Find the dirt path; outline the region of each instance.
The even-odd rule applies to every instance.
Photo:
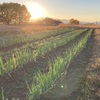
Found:
[[[92,48],[91,44],[93,41],[93,35],[89,41],[88,41],[87,45],[74,59],[70,65],[67,71],[66,71],[64,76],[63,76],[58,80],[57,81],[55,84],[56,84],[51,90],[42,96],[40,100],[78,100],[78,99],[81,94],[80,89],[82,84],[83,84],[86,69],[85,71],[85,68],[87,67],[85,67],[88,62],[89,59],[91,54],[91,46]]]
[[[85,99],[88,98],[88,100],[100,100],[100,29],[96,29],[95,31],[94,40],[93,52],[90,60],[89,61],[89,62],[86,68],[86,78],[84,84],[84,85],[83,89],[84,87],[83,91],[84,89],[83,94],[83,100],[85,96]]]

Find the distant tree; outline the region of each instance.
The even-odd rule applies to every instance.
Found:
[[[59,25],[57,24],[63,23],[59,20],[58,20],[46,17],[46,18],[42,20],[43,23],[47,25]]]
[[[72,24],[73,24],[74,20],[73,18],[72,18],[69,23]]]
[[[59,20],[55,20],[55,22],[57,25],[62,23],[63,22]]]
[[[4,4],[0,4],[0,21],[6,23],[6,24],[10,24],[12,22],[21,24],[20,23],[27,21],[29,21],[29,20],[31,16],[27,9],[25,5],[23,5],[16,3],[2,3]]]
[[[98,24],[97,20],[96,23],[97,24]]]
[[[80,22],[77,20],[72,18],[69,23],[70,24],[77,24],[77,26]]]

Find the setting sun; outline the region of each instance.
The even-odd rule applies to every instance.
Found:
[[[30,13],[32,17],[30,18],[33,19],[37,19],[45,16],[46,11],[45,10],[40,4],[33,2],[27,2],[26,5],[28,9],[28,10]]]

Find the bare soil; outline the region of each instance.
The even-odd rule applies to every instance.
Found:
[[[92,54],[91,59],[90,59],[88,64],[86,68],[86,74],[83,89],[82,87],[83,94],[82,99],[83,97],[83,100],[87,98],[89,100],[100,100],[100,29],[96,29],[95,31],[94,38],[94,42]]]

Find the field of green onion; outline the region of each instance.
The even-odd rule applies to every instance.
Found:
[[[5,31],[3,32],[7,34],[0,36],[0,48],[3,47],[14,45],[16,45],[22,43],[28,43],[29,42],[38,40],[43,38],[47,38],[47,37],[59,35],[60,33],[64,33],[72,30],[74,29],[69,30],[71,29],[56,29],[58,30],[53,30],[45,32],[33,32],[35,31],[28,33],[26,33],[22,31],[18,32],[20,31]],[[3,34],[1,31],[0,34]]]
[[[50,60],[46,62],[48,66],[48,70],[46,72],[42,72],[41,69],[41,68],[33,72],[34,73],[33,77],[31,74],[31,84],[29,79],[25,77],[24,79],[24,83],[22,84],[26,84],[26,88],[28,89],[27,100],[40,100],[41,95],[46,93],[47,92],[52,88],[53,88],[53,85],[58,78],[60,78],[64,70],[69,68],[69,65],[73,59],[85,46],[87,42],[91,36],[93,30],[91,29],[67,29],[63,30],[59,29],[61,30],[54,30],[48,33],[42,33],[42,35],[37,38],[33,36],[33,38],[31,35],[29,36],[25,39],[26,35],[23,40],[23,36],[11,36],[16,39],[12,39],[10,35],[9,37],[8,34],[2,37],[1,36],[2,40],[0,41],[0,45],[1,49],[3,47],[14,45],[18,43],[22,43],[25,42],[25,44],[17,48],[13,48],[10,50],[5,51],[7,52],[0,52],[0,78],[1,76],[0,82],[3,77],[12,76],[14,71],[17,73],[16,69],[17,70],[19,70],[23,67],[24,70],[24,66],[28,64],[29,62],[34,63],[38,62],[38,59],[41,58],[41,59],[43,58],[50,53],[55,53],[52,51],[56,51],[59,47],[61,50],[61,54],[59,50],[58,49],[57,53],[52,56],[51,56]],[[9,96],[7,96],[7,90],[6,92],[4,88],[0,83],[1,87],[1,93],[0,97],[1,100],[5,100],[5,98],[8,98],[7,100],[10,100],[11,98],[9,99]],[[18,97],[20,99],[16,99],[16,97],[12,97],[12,100],[22,100]],[[35,42],[30,42],[30,41],[34,41]],[[4,37],[4,41],[3,43],[3,39]],[[65,47],[64,48],[64,49],[61,48]],[[20,75],[19,77],[21,77]],[[44,35],[45,34],[47,35]],[[28,42],[30,43],[27,43]]]

